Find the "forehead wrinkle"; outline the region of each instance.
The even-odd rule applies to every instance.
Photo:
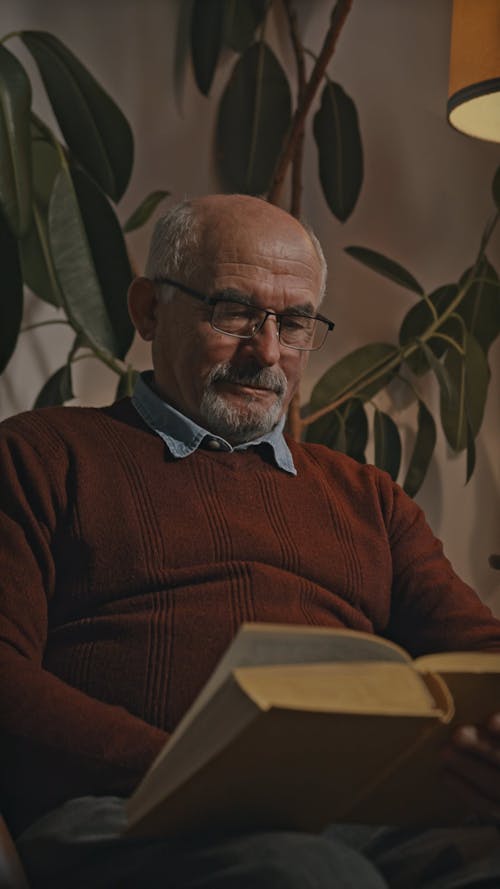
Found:
[[[280,264],[285,266],[296,265],[306,269],[310,273],[312,270],[311,265],[305,260],[291,257],[287,255],[279,256],[271,254],[259,253],[255,253],[255,257],[257,261],[260,259],[264,260],[265,265],[258,265],[255,261],[250,262],[240,261],[238,259],[226,258],[222,254],[217,257],[218,262],[222,262],[230,268],[233,266],[240,269],[248,268],[251,270],[257,268],[263,271],[272,271],[269,267],[269,261],[279,266]],[[293,275],[295,272],[286,271],[278,273]]]
[[[258,304],[254,295],[232,288],[225,288],[210,295],[213,297],[221,297],[230,301],[234,301],[246,305],[260,309],[265,312]],[[307,302],[287,307],[284,311],[276,314],[313,314],[316,310],[312,302],[309,299]]]

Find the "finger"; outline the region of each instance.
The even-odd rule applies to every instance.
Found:
[[[453,748],[486,760],[494,766],[500,769],[500,737],[493,733],[487,728],[465,725],[456,729],[452,736],[451,741]]]
[[[500,741],[500,712],[496,712],[491,716],[487,722],[486,726],[489,732],[494,736]]]
[[[450,771],[445,771],[443,775],[444,780],[444,784],[448,786],[456,799],[464,804],[471,813],[479,816],[483,819],[500,825],[500,804],[486,797],[472,785],[455,773]]]
[[[477,756],[449,747],[443,753],[443,763],[447,774],[451,775],[463,784],[464,788],[472,794],[477,795],[485,801],[485,805],[488,812],[495,811],[497,816],[500,816],[500,769],[497,765]]]

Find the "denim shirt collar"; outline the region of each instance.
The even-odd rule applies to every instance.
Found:
[[[162,400],[151,387],[152,374],[150,370],[139,376],[135,385],[132,400],[134,407],[147,425],[162,438],[174,458],[185,458],[201,447],[210,443],[212,448],[228,452],[239,451],[265,443],[270,446],[276,465],[281,469],[293,475],[297,474],[291,453],[283,435],[285,416],[271,432],[256,439],[233,447],[224,439],[208,431]]]

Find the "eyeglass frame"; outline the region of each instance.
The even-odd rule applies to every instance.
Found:
[[[235,294],[226,297],[220,293],[209,296],[189,286],[165,276],[153,278],[153,283],[162,285],[167,284],[199,300],[208,306],[214,308],[218,302],[231,302],[240,303],[265,314],[263,319],[257,328],[249,335],[245,335],[228,332],[214,326],[211,317],[210,324],[214,330],[227,336],[245,340],[250,340],[261,330],[270,315],[277,318],[278,338],[281,345],[296,351],[318,351],[323,347],[327,336],[335,327],[336,323],[319,313],[313,315],[303,312],[285,312],[279,313],[272,310],[263,309],[253,305],[250,301],[246,302]],[[327,327],[324,338],[320,345],[314,348],[295,347],[281,341],[281,325],[283,316],[293,316],[293,315],[323,322]]]

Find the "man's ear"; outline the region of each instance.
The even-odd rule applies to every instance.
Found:
[[[151,280],[145,277],[137,277],[131,282],[128,292],[128,308],[131,319],[135,327],[142,338],[147,341],[151,341],[154,336],[157,320],[157,311],[158,301],[154,284]]]

